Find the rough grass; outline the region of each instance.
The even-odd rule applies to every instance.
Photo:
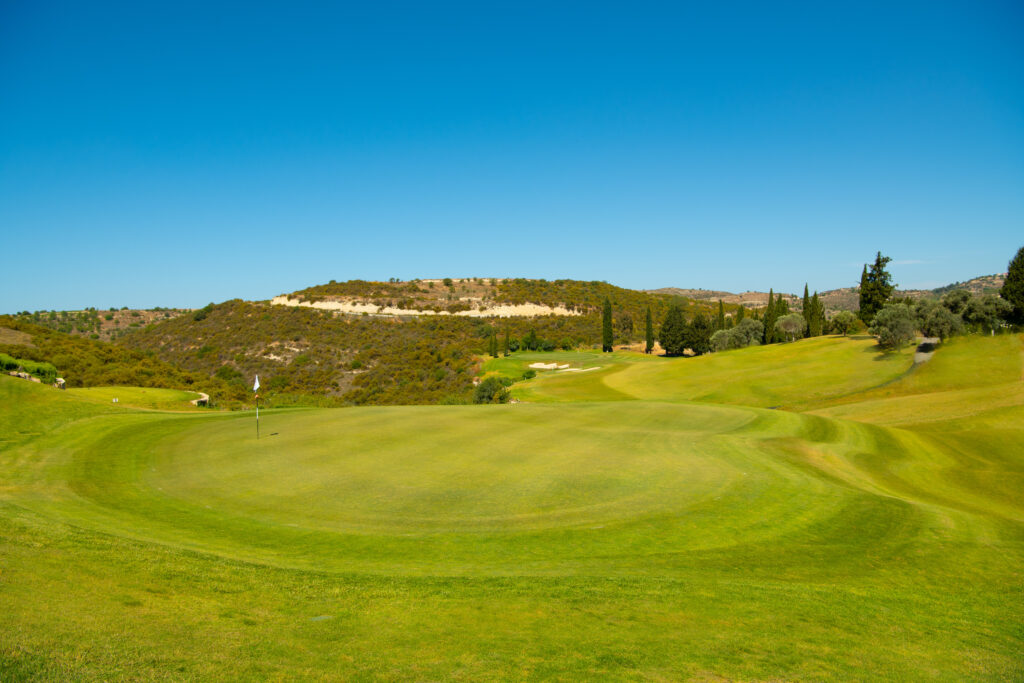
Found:
[[[1020,361],[1020,337],[997,341],[965,340],[938,351],[930,364],[904,376],[910,357],[880,357],[860,340],[820,340],[694,359],[652,359],[627,353],[566,356],[604,366],[600,372],[549,374],[516,386],[555,404],[270,411],[261,416],[264,438],[256,442],[251,414],[180,414],[132,410],[0,376],[0,680],[293,680],[1020,680],[1024,616],[1024,396],[1000,391]],[[757,407],[839,401],[858,421]],[[518,354],[492,371],[514,372],[531,358]],[[900,414],[912,429],[882,426]],[[856,412],[851,393],[873,397]]]

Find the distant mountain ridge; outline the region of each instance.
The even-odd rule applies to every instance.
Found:
[[[660,294],[688,298],[697,301],[715,302],[721,299],[725,304],[743,305],[750,309],[764,307],[767,303],[768,291],[749,291],[737,293],[716,290],[694,289],[667,287],[647,291],[653,294]],[[914,299],[939,296],[953,290],[963,289],[973,294],[998,293],[1004,282],[1006,273],[1001,273],[976,277],[964,282],[958,282],[928,290],[917,289],[897,290],[893,296]],[[819,296],[827,310],[859,310],[859,287],[846,287],[819,292]],[[803,294],[781,293],[791,306],[799,306]]]

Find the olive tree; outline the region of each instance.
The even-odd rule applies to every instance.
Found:
[[[885,349],[893,349],[897,350],[907,343],[913,341],[915,334],[915,320],[911,308],[905,304],[887,304],[877,312],[869,329],[870,333],[878,337],[878,345]]]
[[[775,329],[790,342],[794,341],[803,337],[806,326],[806,322],[802,314],[792,314],[784,315],[775,322]]]
[[[831,328],[836,332],[846,336],[856,323],[857,319],[856,315],[850,311],[846,310],[841,310],[836,313],[831,320]]]

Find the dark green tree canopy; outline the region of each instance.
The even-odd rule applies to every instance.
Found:
[[[1008,270],[1006,278],[1000,292],[1001,297],[1012,306],[1011,321],[1017,324],[1024,324],[1024,247],[1021,247],[1008,265]]]
[[[711,350],[710,338],[715,331],[714,324],[709,317],[702,312],[698,312],[691,322],[686,328],[685,343],[685,348],[689,348],[698,355],[705,354]]]
[[[763,319],[764,334],[763,343],[768,344],[773,343],[775,331],[775,322],[778,316],[775,302],[773,289],[770,287],[768,302],[764,312]]]
[[[645,332],[645,353],[651,353],[654,346],[654,333],[652,315],[650,307],[647,307],[646,311]]]
[[[613,337],[612,308],[609,298],[605,298],[603,305],[602,320],[602,348],[603,352],[611,352],[613,349]]]
[[[879,345],[883,348],[897,350],[914,339],[915,325],[916,321],[910,307],[905,304],[886,304],[874,317],[870,329],[870,333],[877,336]]]
[[[673,305],[668,311],[664,320],[659,335],[659,340],[667,356],[675,356],[682,355],[686,347],[687,326],[682,309],[679,305]]]
[[[866,323],[870,323],[876,314],[887,302],[895,289],[891,274],[886,270],[886,266],[892,259],[877,252],[875,261],[868,270],[866,265],[861,278],[860,305],[860,319]]]

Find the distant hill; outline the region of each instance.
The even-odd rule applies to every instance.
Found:
[[[652,293],[683,297],[698,301],[716,302],[720,300],[727,304],[742,304],[748,308],[760,308],[766,306],[768,291],[748,291],[737,294],[718,290],[688,289],[670,287],[647,291]],[[930,290],[896,290],[895,297],[915,299],[929,297],[937,297],[947,292],[959,289],[967,290],[974,294],[998,293],[1007,274],[1003,273],[976,277],[968,281],[954,283]],[[859,287],[847,287],[819,292],[819,296],[827,311],[844,310],[859,310]],[[800,309],[802,301],[802,294],[781,293],[788,301],[791,308]]]
[[[609,299],[615,308],[635,320],[640,320],[649,306],[657,318],[673,303],[681,304],[690,315],[700,310],[710,314],[718,301],[700,300],[671,292],[647,292],[617,287],[602,281],[553,280],[514,278],[446,278],[403,281],[376,282],[356,280],[318,285],[273,298],[271,305],[303,306],[345,314],[399,317],[450,316],[480,318],[531,318],[550,315],[571,317],[598,314],[605,299]]]
[[[240,391],[259,374],[267,391],[276,393],[279,399],[305,403],[406,404],[469,400],[480,356],[485,353],[492,335],[518,340],[534,337],[549,348],[591,347],[600,343],[601,306],[606,297],[612,302],[616,343],[623,344],[643,340],[645,311],[650,308],[657,327],[671,304],[680,303],[689,315],[716,310],[718,304],[620,288],[607,283],[559,280],[468,278],[378,282],[363,281],[331,282],[259,302],[229,301],[145,325],[119,338],[118,343],[174,364],[189,372],[221,378]]]
[[[119,309],[113,308],[104,310],[93,308],[66,311],[46,310],[32,312],[24,311],[13,316],[17,320],[74,336],[104,341],[113,341],[135,329],[189,312],[189,309],[171,309],[165,308],[143,309],[130,309],[126,307]]]

